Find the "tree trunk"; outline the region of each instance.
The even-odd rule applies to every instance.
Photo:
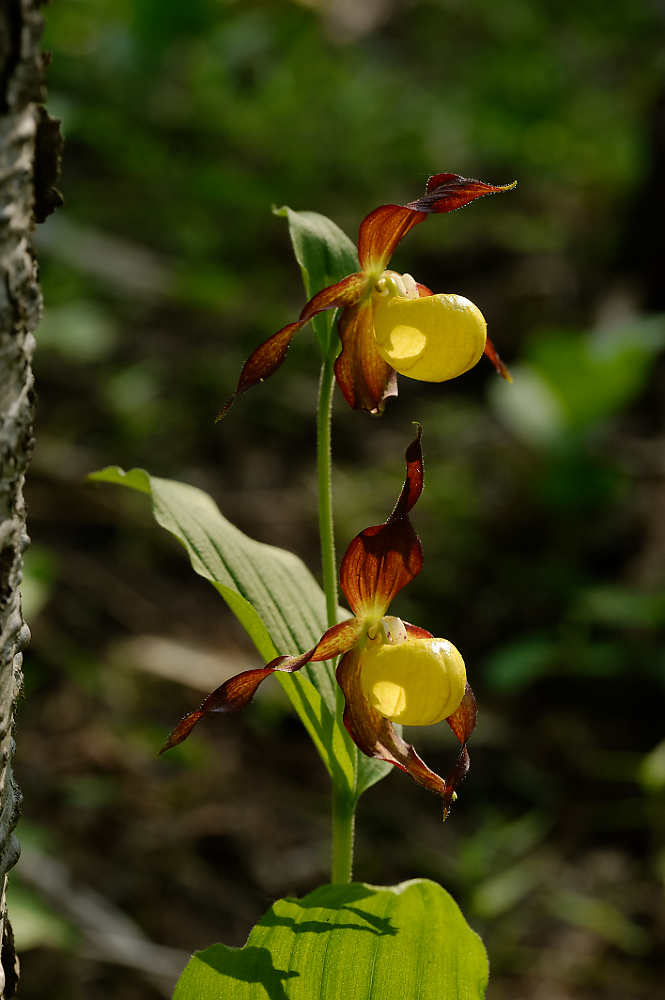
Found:
[[[14,996],[18,977],[11,930],[4,905],[7,874],[18,858],[19,846],[13,832],[20,808],[20,794],[12,775],[14,711],[22,680],[22,650],[30,635],[22,617],[19,588],[23,565],[23,554],[28,543],[22,487],[32,451],[33,383],[31,360],[34,344],[33,333],[40,317],[41,303],[37,267],[31,248],[31,232],[35,221],[42,221],[61,201],[52,184],[56,177],[60,151],[58,124],[48,118],[42,106],[44,62],[39,45],[42,23],[38,9],[40,0],[0,0],[0,491],[0,917],[2,947],[0,963],[0,1000]]]

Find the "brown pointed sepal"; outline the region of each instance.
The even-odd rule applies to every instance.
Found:
[[[372,301],[368,299],[344,310],[339,321],[339,335],[343,348],[335,363],[335,375],[337,383],[345,399],[351,408],[364,410],[372,414],[381,414],[387,399],[398,394],[396,372],[380,355],[377,349],[374,331]]]
[[[361,267],[367,271],[381,271],[387,266],[397,245],[412,228],[426,218],[426,212],[413,210],[411,206],[391,205],[380,206],[363,219],[359,229],[358,248],[358,255]]]
[[[410,203],[406,207],[413,210],[426,213],[446,213],[462,207],[479,198],[487,195],[509,191],[516,187],[516,181],[506,185],[493,185],[477,180],[450,173],[440,173],[430,177],[427,183],[425,194],[420,198]]]
[[[340,584],[350,606],[355,615],[383,615],[397,593],[419,573],[423,564],[423,553],[420,541],[407,516],[421,494],[423,485],[423,467],[421,443],[421,428],[405,454],[407,470],[405,482],[395,507],[385,523],[367,528],[352,540],[343,558],[340,570]]]
[[[206,697],[198,709],[186,715],[171,733],[159,751],[160,755],[175,746],[183,742],[202,718],[213,713],[239,711],[250,702],[261,682],[276,671],[291,673],[299,670],[309,662],[327,660],[347,651],[356,643],[363,629],[363,623],[354,618],[335,625],[326,631],[315,647],[304,653],[296,656],[278,656],[264,667],[248,670],[232,677]]]

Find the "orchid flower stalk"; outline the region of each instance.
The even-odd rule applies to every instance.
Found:
[[[357,247],[358,269],[316,292],[304,306],[297,320],[280,329],[254,351],[241,370],[236,389],[218,415],[224,416],[238,396],[273,374],[282,364],[295,333],[315,316],[329,310],[339,310],[339,343],[333,337],[323,354],[317,414],[317,462],[322,569],[328,627],[316,645],[304,653],[278,656],[264,666],[241,672],[216,689],[172,731],[162,751],[181,743],[203,717],[213,713],[235,711],[248,704],[260,683],[274,672],[295,673],[306,664],[342,657],[337,668],[337,715],[360,753],[396,766],[442,798],[444,820],[470,764],[466,743],[476,723],[476,705],[462,656],[452,643],[388,614],[390,602],[420,571],[423,551],[408,517],[422,490],[423,468],[420,431],[407,452],[407,478],[394,510],[384,524],[367,528],[351,542],[342,561],[339,582],[354,616],[337,624],[337,587],[332,507],[331,408],[335,380],[350,407],[380,414],[388,398],[397,394],[397,373],[422,381],[443,382],[465,373],[486,354],[503,378],[511,378],[487,334],[486,321],[477,306],[459,293],[435,293],[411,276],[388,269],[391,258],[402,238],[430,215],[450,212],[486,195],[510,190],[515,184],[499,186],[443,172],[430,178],[423,196],[405,205],[383,205],[371,212],[360,225]],[[430,725],[446,720],[462,746],[454,766],[445,779],[429,768],[402,736],[395,724]],[[351,878],[355,802],[333,783],[333,882]]]

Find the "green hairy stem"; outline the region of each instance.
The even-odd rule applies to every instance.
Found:
[[[331,433],[332,400],[334,385],[334,352],[330,351],[324,360],[321,371],[317,415],[317,465],[319,526],[321,549],[323,587],[325,593],[328,628],[337,623],[338,596],[332,501],[332,466]],[[352,876],[355,817],[355,800],[349,797],[348,789],[340,787],[333,780],[332,799],[332,854],[331,883],[349,883]],[[337,717],[341,726],[344,702],[342,693],[337,690]]]

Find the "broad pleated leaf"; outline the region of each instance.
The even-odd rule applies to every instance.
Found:
[[[392,887],[374,887],[359,883],[323,886],[302,899],[279,899],[251,931],[246,945],[240,949],[217,944],[193,955],[175,988],[174,1000],[341,1000],[483,1000],[488,980],[488,961],[482,941],[469,927],[455,901],[437,884],[427,880],[415,880]]]
[[[280,654],[303,652],[316,644],[326,627],[325,600],[319,585],[302,561],[292,553],[250,539],[226,519],[210,496],[193,486],[155,477],[141,469],[125,471],[117,467],[109,467],[89,475],[91,480],[117,484],[151,495],[155,520],[184,545],[194,570],[213,584],[245,629],[265,662]],[[389,764],[378,770],[375,763],[359,754],[343,728],[336,721],[336,684],[332,662],[307,665],[296,675],[277,675],[312,739],[333,780],[357,796],[391,769]]]

